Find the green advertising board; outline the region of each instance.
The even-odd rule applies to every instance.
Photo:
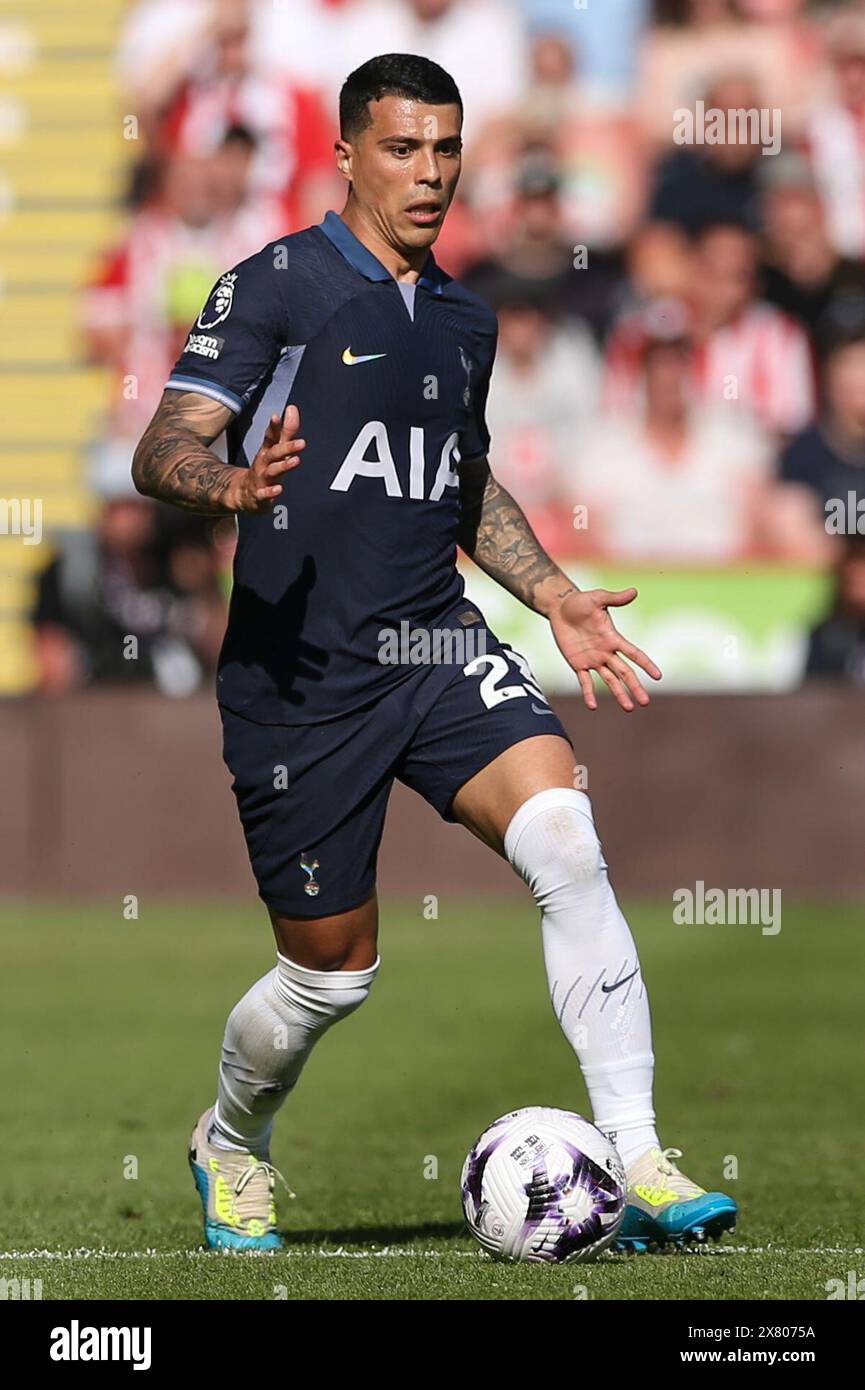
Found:
[[[580,588],[622,589],[633,586],[640,592],[632,605],[615,610],[616,626],[655,660],[665,675],[658,689],[668,692],[730,691],[786,691],[797,688],[802,676],[809,630],[827,611],[832,581],[824,572],[774,565],[745,563],[737,569],[653,569],[593,564],[557,556],[557,562]],[[468,596],[478,604],[497,636],[524,654],[547,693],[575,693],[576,680],[559,653],[546,620],[531,612],[471,563],[459,558]]]

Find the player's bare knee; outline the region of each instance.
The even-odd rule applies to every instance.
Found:
[[[374,895],[365,902],[345,912],[316,918],[290,918],[271,911],[271,919],[279,954],[305,968],[316,971],[356,971],[369,969],[377,958],[377,939],[378,917],[377,899]]]

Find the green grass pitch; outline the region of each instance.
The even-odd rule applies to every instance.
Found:
[[[298,1195],[278,1205],[288,1251],[269,1257],[224,1256],[201,1251],[199,1208],[184,1152],[193,1121],[212,1098],[222,1025],[232,1003],[273,960],[269,927],[256,904],[141,904],[138,921],[124,921],[121,904],[4,905],[0,917],[6,995],[2,1012],[4,1190],[0,1223],[0,1277],[42,1279],[42,1298],[199,1299],[826,1299],[826,1281],[865,1275],[860,1176],[865,1133],[861,1108],[861,984],[865,970],[865,932],[856,906],[785,906],[781,934],[764,937],[757,926],[673,926],[670,906],[627,903],[652,998],[661,1138],[684,1149],[683,1169],[708,1187],[727,1187],[741,1203],[739,1230],[703,1252],[638,1257],[604,1256],[596,1264],[558,1267],[497,1265],[479,1252],[463,1228],[457,1179],[466,1149],[493,1117],[519,1106],[541,1102],[585,1112],[587,1103],[577,1065],[549,1007],[535,910],[528,896],[502,905],[440,899],[438,920],[424,920],[421,900],[382,903],[382,970],[365,1007],[325,1036],[279,1118],[273,1156]],[[736,1181],[722,1177],[728,1155],[739,1164]]]

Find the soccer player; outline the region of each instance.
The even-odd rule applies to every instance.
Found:
[[[263,249],[221,277],[197,320],[134,458],[133,475],[140,492],[197,512],[237,515],[239,536],[228,625],[217,679],[225,752],[252,865],[278,947],[276,966],[246,993],[228,1016],[214,1102],[194,1127],[189,1152],[209,1246],[261,1251],[279,1248],[269,1144],[273,1123],[319,1037],[365,1001],[378,971],[375,863],[393,778],[413,788],[448,821],[459,822],[512,864],[539,905],[545,962],[555,1014],[578,1055],[597,1125],[611,1136],[625,1164],[630,1191],[620,1247],[716,1236],[735,1223],[736,1203],[683,1177],[656,1134],[649,1006],[634,941],[611,888],[588,797],[573,786],[575,750],[521,655],[497,639],[462,589],[456,547],[547,621],[590,710],[597,707],[591,672],[596,671],[625,712],[649,702],[633,664],[657,680],[657,665],[616,630],[608,610],[632,602],[636,590],[581,592],[541,549],[520,508],[490,471],[484,409],[495,350],[496,320],[490,308],[437,267],[432,252],[460,174],[462,103],[451,76],[424,57],[396,54],[373,58],[350,75],[341,90],[337,165],[348,186],[345,210]],[[474,656],[466,662],[390,660],[394,636],[408,630],[451,652],[472,634]],[[228,463],[209,447],[227,430]]]

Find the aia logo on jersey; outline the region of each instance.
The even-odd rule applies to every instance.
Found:
[[[235,283],[238,277],[233,273],[227,273],[221,276],[218,283],[198,317],[197,326],[204,330],[212,329],[225,320],[230,313],[233,303]]]
[[[458,467],[460,460],[457,432],[452,432],[442,444],[431,485],[427,492],[426,438],[423,426],[410,426],[407,451],[404,438],[399,438],[396,456],[385,422],[369,421],[362,427],[344,458],[330,486],[332,491],[347,492],[358,479],[371,479],[388,497],[401,498],[405,496],[396,459],[408,460],[408,498],[415,500],[441,501],[446,488],[459,489]]]

